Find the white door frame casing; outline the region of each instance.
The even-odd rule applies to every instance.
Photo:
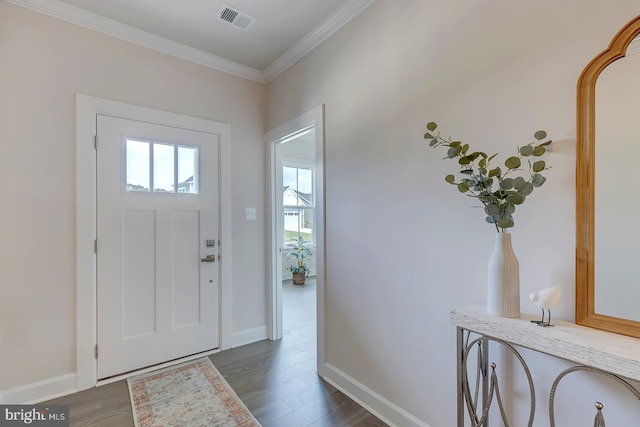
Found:
[[[97,174],[96,153],[94,146],[96,131],[97,115],[101,114],[134,120],[217,134],[220,136],[219,170],[220,174],[219,190],[220,200],[220,250],[224,257],[224,264],[220,265],[221,286],[220,291],[220,350],[231,348],[232,315],[231,310],[232,299],[231,290],[231,172],[230,125],[199,118],[127,104],[115,101],[76,94],[76,281],[77,363],[76,386],[78,391],[93,387],[97,384],[97,366],[95,354],[97,320],[96,315],[96,255],[95,251],[96,227]]]
[[[270,290],[269,297],[268,334],[269,339],[278,339],[282,334],[282,323],[278,318],[281,314],[281,297],[278,292],[277,281],[277,266],[281,258],[278,245],[278,239],[275,221],[277,217],[276,199],[283,196],[277,192],[275,186],[277,166],[276,148],[282,141],[304,129],[314,126],[316,139],[315,148],[315,178],[314,185],[316,213],[316,266],[317,342],[317,372],[319,376],[325,377],[325,344],[326,290],[325,213],[325,197],[324,190],[325,182],[324,151],[324,104],[268,132],[265,137],[268,146],[267,171],[269,177],[267,193],[268,198],[267,223],[271,227],[268,235],[270,258],[269,266]]]

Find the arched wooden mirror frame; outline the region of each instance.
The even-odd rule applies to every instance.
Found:
[[[595,176],[595,93],[596,81],[601,72],[611,63],[625,56],[628,46],[640,33],[640,15],[622,28],[614,37],[608,47],[592,60],[583,71],[578,81],[577,92],[577,151],[576,174],[576,219],[577,223],[576,248],[576,323],[581,325],[640,338],[640,322],[595,313],[594,263],[595,259],[594,217],[595,201],[594,182]]]

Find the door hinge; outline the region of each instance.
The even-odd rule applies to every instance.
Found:
[[[94,137],[94,149],[96,149],[97,151],[98,145],[98,137],[96,134]]]
[[[98,359],[99,349],[98,344],[96,344],[95,347],[94,351],[95,357],[95,359]]]
[[[94,253],[97,254],[98,248],[98,243],[96,238],[94,241]]]

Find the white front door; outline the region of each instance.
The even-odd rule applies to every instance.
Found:
[[[97,115],[97,306],[98,378],[102,379],[219,347],[219,292],[220,286],[218,249],[219,208],[219,169],[218,165],[219,135],[107,116]]]

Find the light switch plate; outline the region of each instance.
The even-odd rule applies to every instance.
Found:
[[[248,207],[246,208],[245,209],[245,219],[248,220],[256,220],[256,208],[252,208]]]

